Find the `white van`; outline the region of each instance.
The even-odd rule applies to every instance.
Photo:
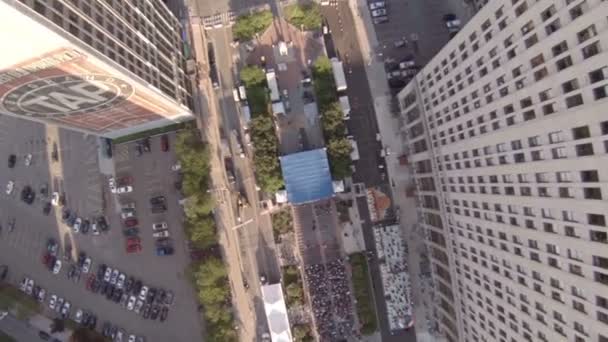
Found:
[[[240,100],[239,96],[239,92],[237,88],[234,88],[232,92],[233,92],[233,98],[236,103],[238,103]]]

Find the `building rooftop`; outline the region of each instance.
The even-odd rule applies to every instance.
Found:
[[[289,201],[293,204],[300,204],[307,203],[330,197],[334,194],[331,176],[325,148],[296,153],[280,157],[281,167]]]

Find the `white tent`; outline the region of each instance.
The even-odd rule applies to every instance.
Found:
[[[261,286],[262,297],[264,301],[264,306],[266,314],[272,342],[292,342],[293,340],[290,329],[289,321],[281,284],[277,283],[277,284],[267,285]]]

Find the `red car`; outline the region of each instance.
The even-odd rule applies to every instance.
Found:
[[[42,262],[48,269],[52,269],[55,263],[56,259],[56,258],[51,255],[51,254],[47,252],[42,255]]]
[[[140,241],[141,242],[139,237],[129,237],[127,240],[127,246],[133,245],[140,244]]]
[[[161,138],[161,149],[163,152],[167,152],[169,149],[169,140],[167,135],[162,135]]]
[[[117,182],[118,186],[122,186],[131,185],[133,181],[133,177],[129,176],[122,176],[117,179]]]
[[[138,220],[136,218],[132,217],[128,218],[124,221],[124,222],[127,227],[134,227],[138,225]]]
[[[96,275],[94,274],[90,274],[88,278],[87,277],[86,288],[87,290],[91,290],[92,285],[93,283],[96,279]]]
[[[132,244],[126,246],[126,251],[128,254],[137,253],[141,251],[142,249],[141,245],[139,244]]]

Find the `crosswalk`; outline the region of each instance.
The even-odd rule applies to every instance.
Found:
[[[209,30],[217,28],[221,28],[225,26],[232,26],[235,22],[237,16],[235,12],[231,11],[226,11],[228,12],[218,13],[213,15],[202,17],[202,23],[205,29],[205,30]]]

